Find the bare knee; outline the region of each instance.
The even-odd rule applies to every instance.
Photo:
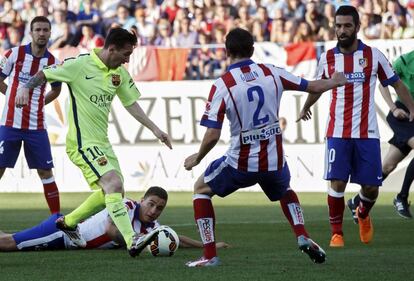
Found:
[[[363,196],[367,197],[368,199],[375,200],[377,199],[379,192],[379,188],[376,186],[362,186],[362,187],[361,191]]]
[[[382,168],[382,172],[386,175],[388,175],[397,167],[398,163],[396,163],[384,162]]]
[[[114,171],[110,171],[106,173],[99,179],[99,184],[102,188],[103,189],[105,194],[116,193],[124,193],[122,180],[121,179],[119,175]]]
[[[53,175],[53,173],[51,169],[47,170],[39,169],[37,171],[40,178],[43,179],[48,179],[52,177]]]
[[[202,174],[197,180],[194,185],[194,194],[202,194],[210,196],[210,197],[214,195],[213,191],[211,190],[210,186],[205,183],[204,182],[204,177]]]

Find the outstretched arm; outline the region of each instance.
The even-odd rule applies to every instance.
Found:
[[[203,248],[203,245],[201,241],[195,240],[183,235],[179,235],[179,241],[180,239],[179,247],[186,248]],[[216,245],[217,248],[226,248],[230,247],[230,245],[224,242],[217,242]]]
[[[152,131],[155,136],[162,142],[171,149],[172,149],[172,147],[170,137],[168,134],[160,130],[157,125],[151,121],[136,101],[133,104],[127,107],[125,107],[128,112],[139,122],[147,128]]]
[[[409,112],[409,119],[411,123],[414,119],[414,101],[410,94],[408,89],[403,82],[400,79],[395,82],[391,85],[393,86],[397,94],[401,100],[404,105],[408,108]]]
[[[52,89],[46,94],[45,99],[45,105],[49,103],[55,99],[60,95],[61,90],[61,86],[57,86],[59,87],[52,87]]]
[[[402,109],[398,108],[397,107],[394,103],[392,99],[391,94],[388,87],[384,87],[381,85],[379,85],[379,89],[382,96],[386,102],[390,110],[395,118],[400,119],[409,118],[409,114]]]

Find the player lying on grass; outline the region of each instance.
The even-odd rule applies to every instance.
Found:
[[[64,232],[56,228],[55,221],[62,214],[53,214],[47,219],[34,227],[12,234],[0,232],[0,251],[16,251],[21,250],[25,251],[40,250],[78,249]],[[127,207],[129,217],[135,232],[144,235],[153,231],[159,226],[158,219],[167,204],[168,196],[167,192],[161,187],[151,187],[147,191],[139,203],[128,199],[124,199],[125,206]],[[81,234],[87,242],[86,249],[95,249],[93,248],[107,249],[120,248],[126,245],[124,240],[109,215],[106,209],[105,209],[83,222],[79,224]],[[193,247],[202,248],[202,243],[185,236],[179,235],[180,243],[180,247]],[[224,248],[229,246],[223,242],[218,242],[217,247]]]

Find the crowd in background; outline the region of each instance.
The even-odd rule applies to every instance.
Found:
[[[52,24],[52,31],[50,49],[62,48],[66,46],[73,46],[88,50],[103,46],[105,36],[109,29],[116,26],[135,31],[139,38],[139,45],[144,46],[150,45],[173,48],[177,47],[192,48],[187,67],[187,77],[194,79],[214,78],[215,73],[221,73],[226,67],[225,55],[223,45],[226,33],[235,26],[250,30],[257,42],[268,41],[283,44],[313,41],[322,41],[335,40],[334,25],[334,15],[336,7],[346,4],[358,7],[361,19],[360,39],[399,39],[414,38],[414,0],[350,0],[346,1],[290,0],[49,0],[0,0],[0,49],[4,50],[30,41],[29,33],[30,29],[29,23],[34,16],[47,16]]]

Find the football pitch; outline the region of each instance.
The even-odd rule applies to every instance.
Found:
[[[218,250],[223,265],[212,268],[185,268],[185,262],[201,257],[202,249],[179,249],[173,257],[152,257],[149,253],[145,252],[135,259],[130,258],[125,250],[76,250],[0,253],[0,280],[127,280],[275,280],[409,280],[413,278],[414,270],[414,221],[400,218],[395,212],[391,203],[394,193],[381,193],[378,201],[372,212],[372,216],[375,229],[374,239],[370,245],[364,245],[359,241],[358,228],[351,220],[348,209],[345,210],[344,229],[345,248],[333,249],[328,247],[330,236],[326,200],[326,194],[318,193],[299,193],[298,195],[304,209],[305,220],[308,231],[313,239],[324,248],[327,254],[327,261],[323,264],[315,264],[297,249],[296,241],[278,203],[270,203],[262,193],[239,192],[225,199],[214,198],[213,203],[215,207],[217,222],[217,240],[229,243],[231,248]],[[0,193],[0,229],[5,232],[14,232],[36,224],[48,216],[48,210],[42,194],[20,193]],[[192,203],[192,193],[171,193],[167,207],[159,220],[161,224],[169,225],[178,233],[199,239],[193,218]],[[62,193],[61,198],[62,210],[65,214],[76,207],[88,195],[85,193]],[[129,198],[138,199],[143,193],[128,193]],[[346,193],[346,200],[353,194]]]

